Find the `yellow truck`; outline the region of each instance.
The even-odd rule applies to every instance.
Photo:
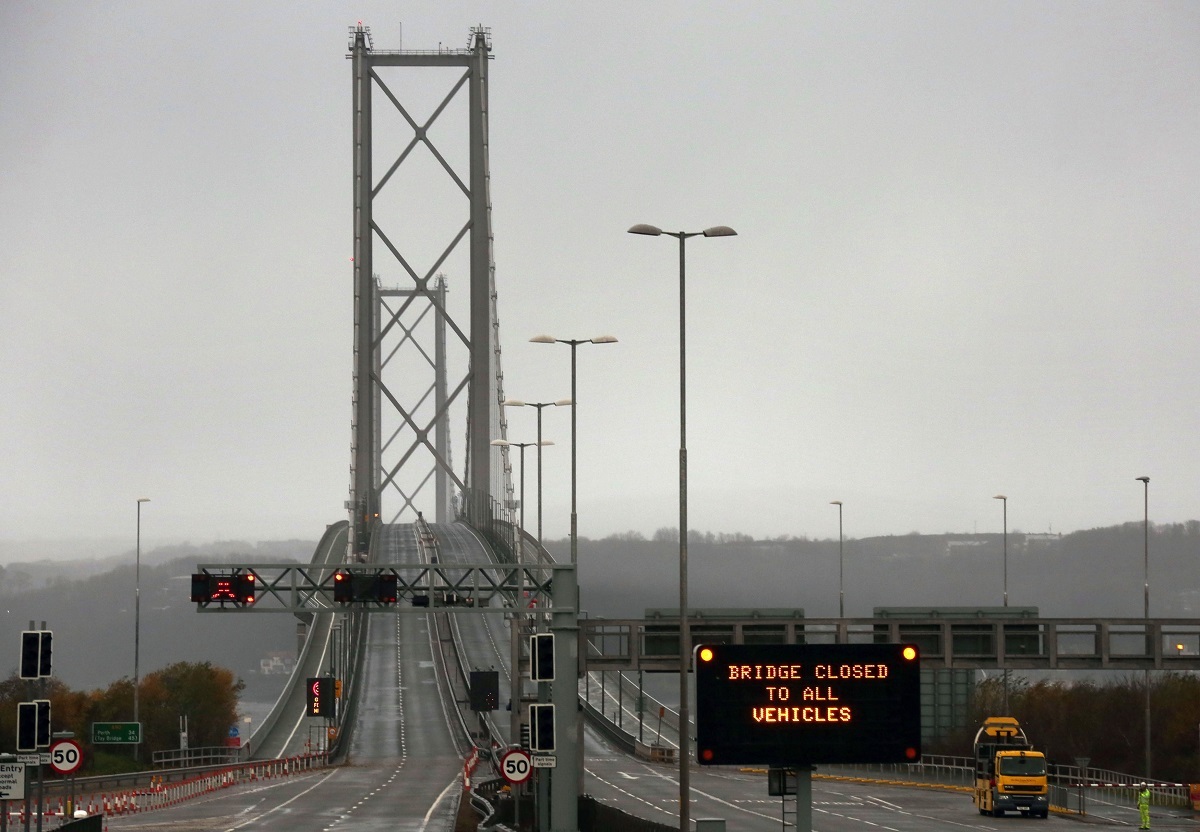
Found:
[[[1017,719],[1010,717],[988,717],[976,734],[974,745],[975,767],[975,786],[973,800],[980,814],[1001,817],[1007,812],[1017,812],[1032,817],[1047,818],[1049,811],[1049,803],[1046,759],[1042,753],[1034,750]]]

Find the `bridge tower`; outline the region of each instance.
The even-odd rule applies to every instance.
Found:
[[[374,524],[416,519],[418,510],[433,508],[437,522],[452,520],[454,498],[490,505],[503,496],[506,471],[491,440],[505,435],[492,242],[488,152],[487,72],[491,49],[488,29],[472,28],[467,49],[375,50],[369,28],[360,23],[349,30],[353,81],[354,348],[349,555],[367,553]],[[450,421],[465,412],[467,427],[464,469],[453,470]],[[440,84],[439,97],[428,99],[429,88]],[[426,113],[418,109],[423,103],[434,104]]]

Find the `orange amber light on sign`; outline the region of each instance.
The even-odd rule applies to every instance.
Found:
[[[914,660],[917,656],[917,652],[915,648],[911,646],[907,646],[903,648],[902,654],[904,659],[909,661]]]
[[[708,662],[712,661],[714,657],[713,649],[705,647],[700,650],[699,655],[700,661]]]

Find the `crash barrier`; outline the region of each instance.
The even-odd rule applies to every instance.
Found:
[[[819,766],[815,776],[865,780],[877,782],[923,784],[955,789],[968,793],[974,789],[974,760],[968,757],[924,755],[919,763]],[[1048,767],[1048,782],[1051,808],[1062,812],[1086,814],[1089,800],[1102,794],[1106,800],[1135,805],[1140,776],[1103,770],[1051,763]],[[1178,808],[1193,806],[1188,783],[1151,782],[1152,805]]]
[[[324,754],[311,754],[235,765],[168,783],[163,777],[153,777],[148,785],[114,792],[83,792],[76,800],[74,810],[69,812],[63,798],[56,797],[43,801],[42,816],[64,818],[84,811],[87,815],[122,815],[165,808],[230,787],[302,774],[326,766],[327,760]],[[8,801],[8,822],[24,824],[26,819],[24,802]],[[30,817],[37,817],[36,801],[31,801]]]

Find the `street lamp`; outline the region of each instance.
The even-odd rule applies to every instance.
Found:
[[[517,563],[517,585],[510,634],[510,659],[511,663],[510,682],[510,742],[514,744],[519,743],[520,733],[520,699],[521,681],[519,671],[519,643],[522,620],[521,610],[524,594],[524,576],[522,571],[525,525],[525,495],[524,491],[525,473],[524,452],[526,447],[535,446],[539,448],[539,455],[541,446],[555,444],[549,440],[540,440],[535,443],[516,443],[501,439],[491,440],[491,446],[519,448],[521,468],[520,485],[520,532],[517,537],[517,550],[515,554]]]
[[[679,240],[679,325],[680,389],[679,510],[680,657],[680,774],[679,793],[680,829],[686,832],[690,829],[690,784],[689,767],[690,739],[688,681],[691,647],[688,617],[687,566],[687,464],[686,441],[686,368],[685,243],[688,238],[696,236],[713,237],[735,236],[737,232],[727,226],[713,226],[701,232],[666,232],[654,225],[638,224],[628,229],[628,233],[650,236],[668,235]]]
[[[552,402],[528,402],[517,399],[507,399],[501,404],[506,407],[533,407],[537,409],[537,439],[540,446],[542,439],[542,409],[549,406],[566,406],[573,405],[573,399],[562,399]],[[542,457],[541,448],[539,447],[537,457],[537,491],[538,515],[537,536],[538,546],[542,544]]]
[[[150,498],[137,498],[136,502],[137,514],[135,559],[135,628],[134,653],[133,721],[139,724],[139,661],[140,639],[140,520],[142,503],[150,502]],[[135,759],[139,748],[135,745]],[[139,739],[141,733],[139,728]]]
[[[1144,616],[1147,621],[1146,630],[1146,646],[1147,652],[1151,658],[1154,652],[1150,638],[1149,617],[1148,545],[1149,524],[1148,517],[1148,486],[1150,479],[1147,475],[1134,478],[1143,483],[1144,489]],[[1151,778],[1151,762],[1152,758],[1151,743],[1151,710],[1150,671],[1148,667],[1144,672],[1145,694],[1144,714],[1145,730],[1145,777],[1148,782]]]
[[[1007,497],[1001,493],[992,498],[1003,502],[1003,606],[1008,607],[1008,591],[1007,550]]]
[[[1003,606],[1008,607],[1007,556],[1007,497],[1001,493],[992,498],[1003,502]],[[1009,696],[1009,674],[1006,667],[1003,672],[1003,705],[1005,713],[1008,714]],[[1001,625],[1001,639],[1003,639],[1003,625]]]
[[[839,527],[839,618],[844,618],[844,584],[843,519],[843,503],[839,500],[834,500],[829,503],[838,507]]]
[[[570,527],[571,565],[578,566],[577,506],[577,487],[576,470],[577,466],[576,437],[577,396],[576,389],[576,347],[581,344],[602,344],[617,343],[617,339],[609,334],[587,339],[558,339],[551,335],[541,334],[530,339],[530,343],[560,343],[569,345],[571,349],[571,395],[570,400],[572,404],[571,433],[572,448],[571,453],[571,518]]]

